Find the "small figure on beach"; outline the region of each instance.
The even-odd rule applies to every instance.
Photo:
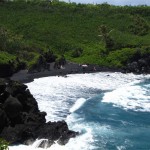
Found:
[[[61,64],[60,69],[65,69],[65,66],[64,68]]]
[[[66,60],[63,54],[61,57],[55,60],[54,69],[65,69],[64,65],[66,64]]]
[[[96,71],[96,67],[94,65],[93,70],[94,71]]]
[[[82,67],[83,68],[87,68],[89,66],[87,64],[83,64]]]
[[[85,69],[89,66],[86,64],[82,64],[84,65],[81,65],[83,71],[84,73]]]

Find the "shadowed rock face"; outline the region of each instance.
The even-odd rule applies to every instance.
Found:
[[[54,141],[58,140],[58,143],[62,145],[66,144],[70,138],[74,137],[79,133],[72,131],[70,131],[65,121],[51,122],[46,123],[46,118],[45,120],[46,113],[44,112],[40,112],[36,101],[30,92],[27,88],[27,86],[18,82],[4,79],[0,79],[0,137],[5,139],[6,140],[11,144],[19,143],[20,144],[27,144],[32,141],[36,140],[37,138],[42,139],[47,139],[47,145],[50,146],[54,143]],[[44,147],[44,140],[40,145],[40,147]]]
[[[17,98],[15,98],[10,95],[6,100],[4,104],[4,109],[9,118],[13,118],[11,119],[18,117],[16,116],[20,116],[19,115],[22,110],[22,105]]]
[[[6,125],[7,126],[8,123],[7,118],[5,111],[1,108],[0,109],[0,131],[1,133],[3,129]]]
[[[11,65],[9,64],[0,64],[0,71],[1,69],[0,73],[0,77],[7,77],[11,76],[14,72],[14,71]]]

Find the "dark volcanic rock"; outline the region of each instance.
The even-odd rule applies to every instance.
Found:
[[[146,73],[150,73],[150,56],[148,55],[143,57],[139,57],[135,59],[133,59],[135,60],[127,64],[126,69],[125,67],[125,72],[129,73],[130,72],[136,73],[139,74]]]
[[[35,133],[36,136],[39,136],[40,139],[44,139],[43,138],[47,139],[56,140],[60,138],[62,134],[63,133],[69,130],[67,125],[65,121],[59,121],[57,122],[49,122],[46,124],[41,125],[37,130]]]
[[[58,142],[60,145],[64,145],[68,142],[70,138],[74,138],[75,137],[80,133],[76,132],[67,130],[67,131],[62,134],[58,141]]]
[[[78,133],[69,130],[67,125],[65,121],[51,122],[46,123],[46,118],[45,120],[46,113],[44,112],[40,112],[36,101],[30,92],[27,88],[27,86],[15,81],[0,79],[0,137],[5,139],[6,140],[11,144],[25,144],[30,143],[37,139],[47,139],[46,141],[42,141],[40,145],[40,147],[44,147],[45,142],[47,146],[51,146],[54,142],[55,140],[59,140],[59,144],[66,144],[70,138],[75,137]]]
[[[22,139],[22,133],[24,129],[24,124],[17,124],[13,127],[11,126],[5,127],[0,135],[0,137],[4,138],[6,141],[10,142],[10,144],[14,144],[21,141]]]
[[[0,110],[0,132],[3,130],[6,125],[7,127],[8,122],[7,117],[5,112],[1,107]]]
[[[0,95],[4,92],[6,88],[6,84],[4,80],[1,80],[0,83]]]
[[[56,122],[49,122],[46,124],[42,125],[38,128],[37,129],[35,133],[34,133],[36,137],[39,136],[39,139],[49,139],[49,141],[54,141],[58,140],[58,143],[62,145],[65,145],[69,140],[69,139],[74,137],[79,134],[78,133],[78,132],[71,131],[69,130],[67,125],[65,121],[60,121]]]
[[[4,104],[4,107],[5,111],[9,118],[13,119],[17,117],[18,117],[18,116],[22,110],[22,105],[17,98],[15,98],[10,95],[7,99]]]
[[[0,73],[0,77],[7,77],[11,76],[14,72],[13,67],[12,69],[12,65],[8,64],[0,64],[0,71],[1,69]]]

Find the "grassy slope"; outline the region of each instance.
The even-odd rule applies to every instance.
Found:
[[[19,57],[24,59],[25,56],[30,53],[31,57],[29,55],[27,62],[33,61],[33,56],[37,56],[40,51],[39,49],[46,50],[48,46],[56,53],[65,53],[66,58],[72,61],[83,63],[90,63],[109,66],[116,66],[121,67],[131,57],[122,57],[128,54],[132,55],[136,49],[128,47],[137,47],[150,46],[150,33],[144,36],[137,36],[130,33],[128,27],[132,24],[133,20],[132,17],[137,14],[141,15],[150,25],[150,16],[146,15],[149,13],[150,15],[150,7],[146,7],[142,6],[138,7],[120,7],[105,5],[77,5],[73,3],[69,4],[63,2],[59,3],[52,3],[52,4],[45,2],[30,3],[20,2],[11,2],[9,3],[5,3],[0,5],[0,25],[10,30],[17,35],[22,36],[22,41],[23,45],[27,45],[28,48],[22,48],[15,50],[12,52],[12,55],[19,55]],[[112,30],[111,35],[118,45],[122,45],[120,47],[115,49],[115,51],[111,52],[106,56],[102,55],[100,51],[105,51],[104,44],[98,36],[99,33],[98,28],[101,24],[105,24]],[[83,48],[83,53],[80,57],[76,58],[72,58],[72,51],[77,48]],[[22,54],[24,50],[26,55],[23,55]]]

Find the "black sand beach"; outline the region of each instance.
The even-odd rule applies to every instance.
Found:
[[[12,80],[19,81],[23,83],[26,83],[31,82],[36,78],[46,77],[51,76],[62,76],[67,77],[67,74],[75,74],[86,73],[103,72],[119,72],[123,70],[119,69],[105,67],[101,67],[97,65],[86,64],[84,65],[77,64],[75,63],[68,62],[60,69],[54,69],[54,63],[51,63],[50,65],[50,69],[48,70],[41,70],[40,72],[36,71],[29,73],[28,70],[22,70],[14,74],[9,78]]]

